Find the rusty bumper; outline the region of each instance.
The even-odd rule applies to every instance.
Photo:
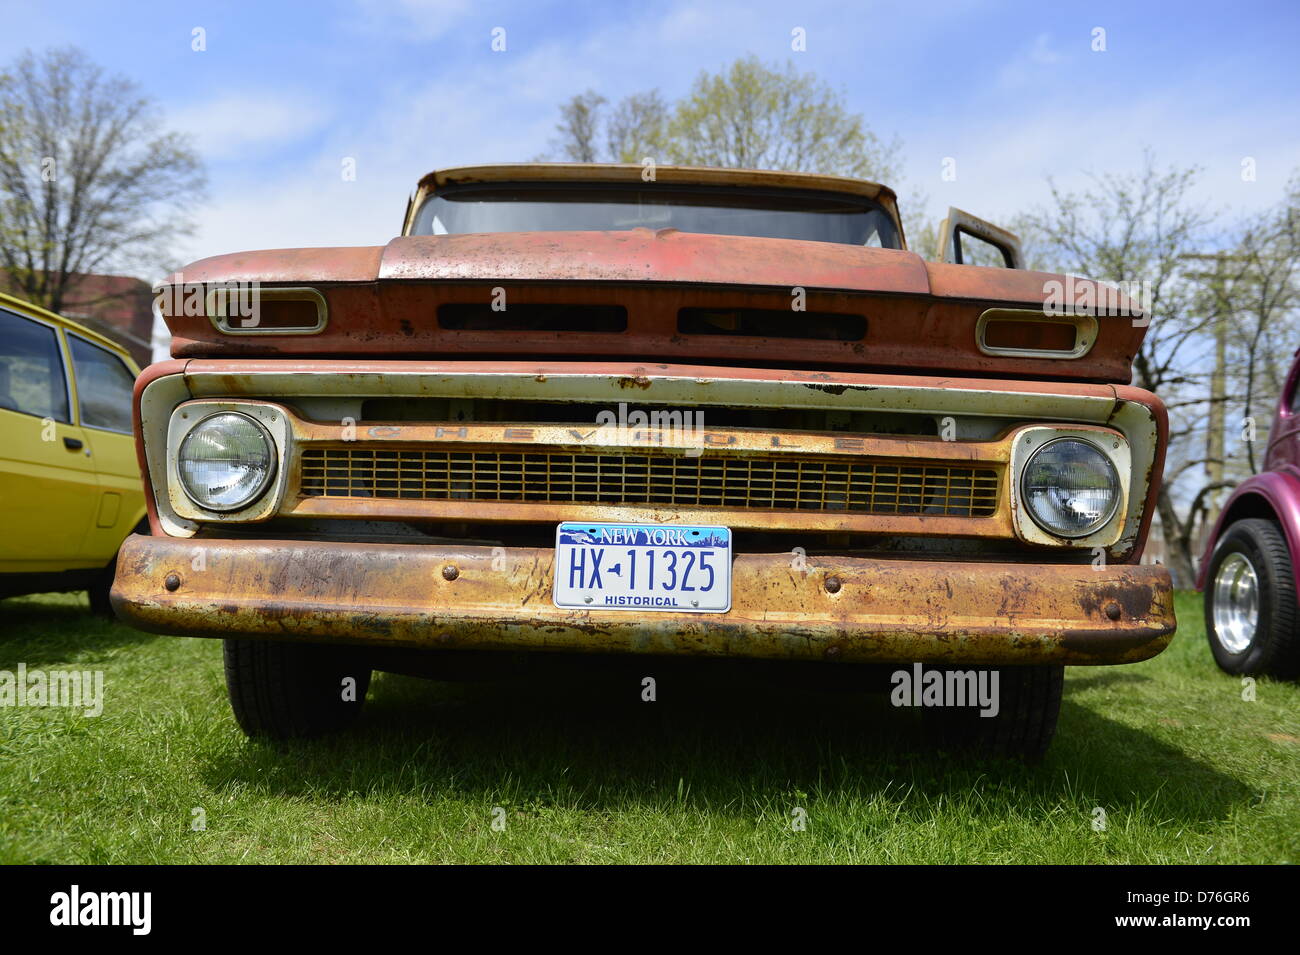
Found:
[[[793,567],[790,554],[736,555],[733,567],[733,608],[723,615],[560,610],[551,603],[552,550],[324,542],[187,540],[132,535],[122,547],[111,601],[119,617],[143,630],[179,635],[259,638],[446,649],[525,650],[871,662],[1116,664],[1144,660],[1162,651],[1176,629],[1169,573],[1156,566],[1037,565],[813,557]]]

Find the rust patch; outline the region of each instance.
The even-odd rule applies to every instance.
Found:
[[[1080,605],[1091,616],[1104,616],[1113,620],[1119,618],[1110,607],[1113,603],[1127,619],[1143,619],[1151,613],[1156,597],[1153,587],[1138,582],[1127,581],[1103,584],[1084,589],[1080,595]]]

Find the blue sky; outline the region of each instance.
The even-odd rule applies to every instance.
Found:
[[[591,87],[611,98],[657,86],[669,99],[683,93],[700,69],[717,70],[742,54],[793,63],[828,80],[883,138],[899,135],[906,178],[898,191],[920,186],[936,219],[950,203],[995,220],[1044,200],[1048,175],[1067,186],[1080,184],[1085,172],[1132,171],[1149,145],[1161,161],[1204,166],[1198,199],[1237,214],[1275,202],[1288,175],[1300,165],[1300,2],[1176,3],[818,2],[493,3],[464,0],[325,0],[314,3],[0,2],[0,63],[29,48],[74,44],[109,69],[127,74],[160,102],[171,125],[192,132],[208,165],[210,188],[197,235],[178,251],[178,260],[245,248],[383,243],[397,231],[408,193],[420,174],[444,165],[527,159],[546,149],[561,100]],[[357,180],[345,183],[339,172],[345,156],[356,160]],[[794,27],[807,30],[807,52],[790,51]],[[492,28],[506,29],[506,52],[491,51]],[[1242,158],[1256,160],[1257,181],[1242,182]],[[1105,28],[1106,52],[1090,50],[1094,27]],[[958,161],[955,182],[940,177],[944,157]],[[206,31],[206,51],[190,49],[195,27]]]

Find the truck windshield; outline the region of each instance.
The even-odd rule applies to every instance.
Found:
[[[789,190],[745,190],[659,185],[590,184],[578,187],[545,183],[493,184],[451,186],[424,201],[410,230],[412,235],[554,231],[597,231],[670,228],[691,233],[796,239],[899,249],[897,229],[885,210],[868,199]]]

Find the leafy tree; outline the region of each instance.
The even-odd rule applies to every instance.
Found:
[[[782,71],[763,65],[756,57],[736,60],[727,71],[714,75],[701,72],[688,95],[676,105],[667,127],[667,143],[673,161],[687,164],[813,172],[885,181],[895,180],[897,143],[883,143],[857,114],[848,111],[841,96],[812,74],[800,74],[790,64]]]
[[[851,176],[889,183],[897,180],[898,141],[883,142],[864,122],[863,117],[850,111],[839,93],[810,73],[800,73],[790,63],[783,69],[769,66],[752,56],[737,60],[720,73],[701,72],[685,97],[670,106],[656,90],[629,95],[607,112],[605,98],[589,90],[561,106],[561,118],[552,147],[561,158],[573,161],[639,162],[648,156],[661,163],[784,170]]]
[[[632,94],[620,101],[606,123],[606,154],[616,161],[635,163],[655,154],[666,141],[670,110],[657,89],[648,92]]]
[[[561,107],[561,120],[557,127],[559,138],[552,143],[566,162],[598,162],[600,112],[607,100],[592,89],[577,95]]]

